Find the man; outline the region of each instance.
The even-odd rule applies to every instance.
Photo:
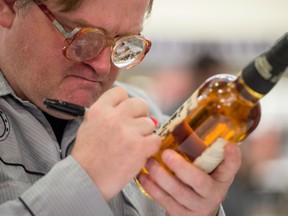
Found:
[[[1,88],[0,108],[2,133],[0,141],[0,215],[7,215],[177,215],[213,215],[222,214],[220,206],[239,166],[240,160],[239,149],[233,145],[228,145],[225,151],[225,159],[218,169],[209,176],[187,162],[174,151],[165,151],[162,156],[165,163],[178,177],[170,176],[161,166],[151,159],[146,160],[159,149],[160,139],[153,132],[155,126],[149,116],[152,115],[162,121],[163,117],[147,98],[141,99],[142,93],[128,86],[118,86],[111,88],[119,73],[119,68],[130,68],[138,64],[149,50],[150,42],[140,34],[144,20],[153,2],[148,0],[52,0],[41,2],[37,0],[0,0],[0,50]],[[45,98],[61,100],[88,107],[84,119],[75,118],[46,108],[43,103]],[[147,192],[152,196],[153,200],[142,194],[133,179],[144,165],[151,174],[138,177]]]

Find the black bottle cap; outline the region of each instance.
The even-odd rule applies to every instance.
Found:
[[[246,85],[258,93],[264,95],[268,93],[279,80],[282,76],[285,70],[288,65],[288,33],[280,38],[270,50],[254,59],[255,60],[242,70],[242,77]]]

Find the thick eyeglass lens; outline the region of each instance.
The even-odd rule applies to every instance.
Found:
[[[147,45],[146,41],[142,38],[138,36],[129,36],[122,38],[116,42],[112,52],[112,57],[111,57],[113,64],[119,68],[130,68],[134,66],[140,62],[144,57],[146,53]]]
[[[70,44],[65,53],[66,57],[75,61],[87,61],[92,59],[96,57],[102,50],[106,45],[106,38],[104,33],[100,31],[94,30],[88,30],[82,29],[76,35],[75,34],[71,40]]]
[[[95,29],[82,29],[71,38],[67,38],[67,46],[64,47],[63,52],[66,57],[74,61],[81,62],[90,60],[96,57],[103,49],[107,45],[106,36],[102,31]],[[119,68],[130,68],[138,64],[145,56],[148,44],[141,36],[136,35],[132,35],[121,38],[117,40],[115,45],[112,50],[111,59],[114,65]]]

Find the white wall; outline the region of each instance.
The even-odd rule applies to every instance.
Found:
[[[288,0],[154,0],[154,6],[151,18],[146,23],[144,32],[146,36],[154,40],[170,39],[177,40],[215,41],[216,40],[265,40],[273,41],[288,30]]]

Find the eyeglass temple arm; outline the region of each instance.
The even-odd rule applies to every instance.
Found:
[[[71,32],[67,32],[64,28],[59,22],[56,18],[49,10],[46,5],[42,4],[39,0],[34,0],[34,1],[37,5],[42,11],[49,19],[57,29],[59,32],[63,34],[65,38],[70,38],[80,30],[80,28],[74,28]]]

